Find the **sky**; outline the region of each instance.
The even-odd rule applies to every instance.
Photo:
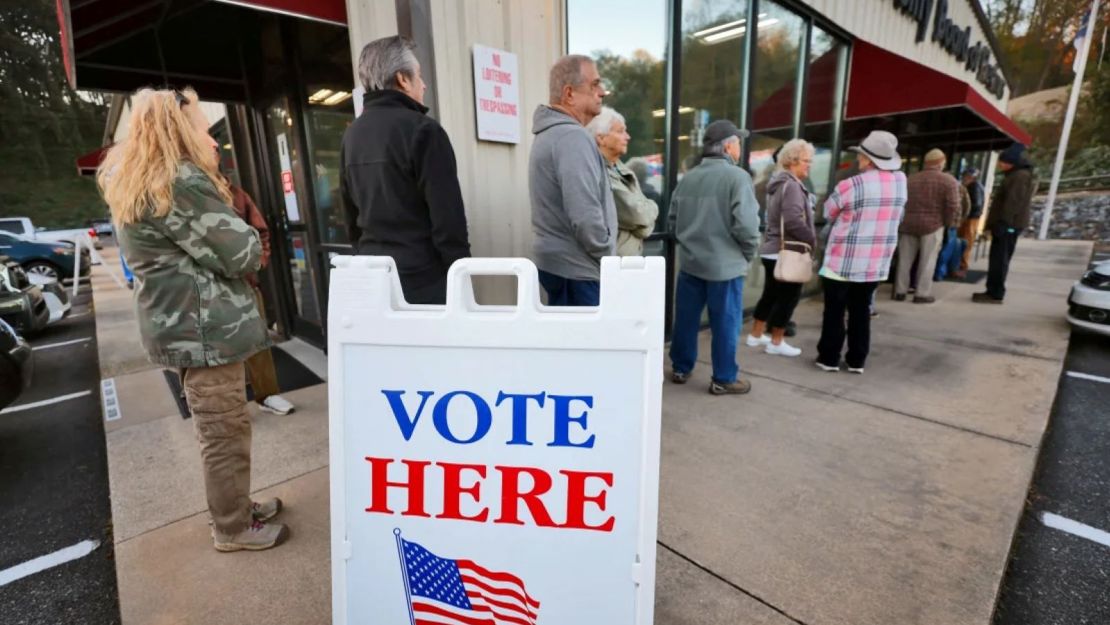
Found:
[[[666,0],[568,0],[568,53],[592,55],[595,51],[606,49],[621,56],[628,57],[636,49],[644,49],[657,59],[664,58],[666,39]]]

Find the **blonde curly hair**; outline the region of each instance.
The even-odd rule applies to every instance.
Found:
[[[194,163],[209,179],[225,202],[231,204],[231,194],[227,183],[219,173],[218,158],[211,138],[206,133],[207,124],[200,109],[198,95],[190,88],[180,90],[143,88],[133,94],[129,129],[126,138],[109,149],[97,172],[97,182],[102,195],[110,209],[114,223],[118,226],[139,222],[148,213],[156,217],[164,217],[172,210],[173,193],[172,186],[182,162]]]

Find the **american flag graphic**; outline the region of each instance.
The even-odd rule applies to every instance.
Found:
[[[535,625],[540,603],[528,595],[522,580],[511,573],[490,571],[469,560],[440,558],[417,543],[404,540],[395,530],[402,562],[403,575],[410,606],[410,620],[413,625]]]

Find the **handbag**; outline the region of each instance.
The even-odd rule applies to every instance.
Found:
[[[791,244],[804,247],[806,251],[802,252],[786,249],[784,219],[780,208],[780,248],[774,270],[774,278],[780,282],[795,283],[806,283],[812,278],[813,266],[812,248],[809,244],[801,242],[795,242]]]

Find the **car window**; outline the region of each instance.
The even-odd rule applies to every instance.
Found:
[[[22,225],[19,221],[13,220],[0,220],[0,230],[16,233],[22,232]]]

